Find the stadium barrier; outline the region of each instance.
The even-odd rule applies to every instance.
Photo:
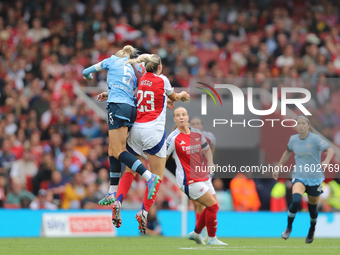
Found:
[[[111,212],[99,210],[67,210],[49,211],[43,210],[35,211],[27,209],[14,210],[8,209],[0,209],[0,237],[45,237],[96,236],[139,236],[136,222],[133,217],[138,211],[126,210],[122,211],[122,217],[123,223],[122,227],[118,229],[113,229],[111,221]],[[255,212],[218,212],[218,226],[217,235],[220,237],[252,237],[256,238],[267,237],[273,238],[280,237],[281,233],[286,227],[287,213]],[[320,213],[318,219],[315,236],[321,238],[340,238],[340,213]],[[162,228],[162,233],[164,236],[181,237],[181,211],[160,210],[157,215]],[[294,224],[294,229],[290,237],[306,237],[309,226],[309,213],[302,212],[297,214]],[[188,221],[187,228],[189,232],[194,228],[195,220],[194,212],[189,211],[187,217]]]

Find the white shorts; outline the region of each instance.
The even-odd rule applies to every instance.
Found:
[[[130,131],[127,140],[127,150],[131,153],[135,155],[139,155],[139,156],[143,155],[143,152],[151,155],[155,155],[161,158],[166,158],[165,130],[158,130],[142,128],[135,127],[133,126]]]
[[[196,182],[188,185],[184,185],[181,187],[179,188],[192,200],[196,200],[205,194],[208,190],[210,191],[212,195],[216,194],[216,193],[212,184],[210,180],[205,180],[207,181]]]

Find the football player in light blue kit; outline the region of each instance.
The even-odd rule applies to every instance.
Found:
[[[153,174],[145,168],[139,159],[126,151],[126,144],[128,129],[132,127],[137,114],[136,103],[136,99],[134,95],[137,79],[134,70],[130,64],[126,64],[129,59],[138,51],[128,44],[114,55],[84,70],[83,73],[85,79],[89,80],[93,79],[91,73],[97,72],[106,69],[107,71],[107,80],[108,92],[99,93],[97,100],[102,101],[107,100],[109,135],[109,145],[110,173],[110,188],[108,193],[103,199],[99,201],[99,205],[109,205],[115,202],[117,189],[121,174],[121,162],[128,166],[129,168],[143,176],[147,183],[149,190],[148,199],[151,199],[155,191],[155,188],[160,179],[158,175]]]
[[[288,239],[289,236],[292,230],[292,224],[301,202],[302,196],[305,192],[308,194],[308,207],[311,221],[309,231],[305,241],[307,243],[311,243],[314,238],[315,227],[318,215],[317,208],[319,197],[322,192],[322,183],[325,178],[324,177],[323,169],[327,168],[334,153],[334,151],[327,142],[323,140],[320,136],[313,133],[310,126],[310,122],[308,118],[302,115],[296,117],[298,134],[292,135],[289,140],[288,145],[279,162],[278,167],[281,167],[289,158],[293,150],[295,154],[295,169],[292,176],[293,187],[292,188],[292,202],[289,207],[288,214],[288,225],[286,229],[282,234],[282,239]],[[321,152],[325,152],[327,155],[324,161],[321,163]],[[273,174],[274,179],[278,179],[279,172]]]

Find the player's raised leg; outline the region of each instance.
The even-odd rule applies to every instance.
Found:
[[[166,160],[165,145],[162,146],[164,146],[163,151],[164,149],[163,153],[161,152],[156,155],[152,155],[147,153],[147,155],[150,167],[150,171],[160,177],[160,182],[154,187],[149,185],[154,185],[151,183],[147,184],[142,205],[142,207],[141,211],[137,213],[135,217],[138,223],[138,228],[142,234],[146,234],[145,233],[147,222],[147,218],[149,210],[153,204],[155,200],[159,187],[163,178],[163,176],[165,168]],[[148,199],[150,191],[150,190],[155,189],[155,192],[152,193],[151,199]],[[162,156],[164,157],[159,157]]]
[[[118,141],[115,145],[110,143],[109,148],[109,152],[111,151],[114,157],[124,164],[128,167],[135,172],[139,173],[145,180],[151,184],[150,187],[155,187],[159,181],[159,176],[153,174],[148,170],[145,167],[137,157],[133,155],[126,151],[126,139],[121,139],[127,136],[128,128],[123,126],[122,128],[115,130],[109,130],[109,136]],[[150,191],[151,195],[155,190],[154,189]],[[151,197],[149,195],[149,200]]]
[[[112,210],[113,210],[112,219],[113,225],[118,228],[120,227],[122,223],[121,216],[121,209],[122,203],[128,192],[135,177],[137,173],[128,168],[127,167],[123,176],[120,181],[117,192],[116,200],[114,203]]]

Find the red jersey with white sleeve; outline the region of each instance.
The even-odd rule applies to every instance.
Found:
[[[164,130],[165,126],[166,116],[167,96],[172,94],[174,90],[171,85],[167,77],[163,75],[157,75],[148,71],[146,74],[141,77],[138,88],[137,97],[137,116],[133,127],[144,128],[151,128],[157,130]]]
[[[167,139],[167,155],[171,155],[172,152],[175,158],[176,166],[176,179],[179,186],[192,184],[192,183],[204,181],[208,180],[209,178],[207,169],[203,162],[204,161],[202,151],[209,149],[209,145],[206,139],[200,130],[193,128],[189,127],[192,133],[188,134],[184,134],[177,129],[171,133]]]

